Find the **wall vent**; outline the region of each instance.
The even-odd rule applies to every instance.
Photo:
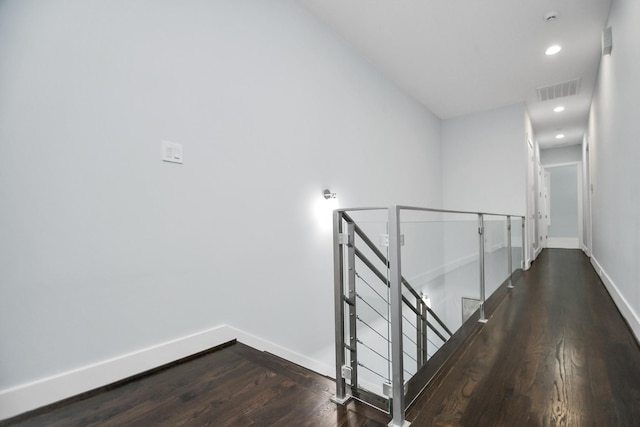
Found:
[[[541,102],[576,95],[579,91],[581,79],[580,78],[544,87],[537,88],[538,97]]]

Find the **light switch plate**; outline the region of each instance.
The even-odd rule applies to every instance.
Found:
[[[162,149],[162,160],[164,161],[183,164],[183,148],[182,144],[168,141],[162,141],[161,147]]]

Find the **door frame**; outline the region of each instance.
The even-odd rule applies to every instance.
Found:
[[[584,226],[583,219],[583,171],[582,167],[583,163],[582,161],[574,161],[572,162],[568,162],[548,164],[543,165],[545,173],[549,172],[548,169],[550,169],[567,166],[576,166],[577,185],[576,192],[577,190],[578,216],[578,243],[575,249],[582,249],[583,241],[583,230]],[[547,188],[548,198],[547,215],[549,215],[549,220],[544,222],[548,226],[551,220],[550,212],[551,210],[551,199],[550,197],[552,189]],[[549,246],[549,241],[547,237],[547,247],[557,247],[555,246]],[[545,236],[548,236],[548,230],[544,230]]]

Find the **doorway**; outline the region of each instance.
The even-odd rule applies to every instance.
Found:
[[[540,222],[544,238],[547,247],[554,248],[579,249],[581,246],[583,231],[582,206],[582,168],[580,162],[570,163],[545,166],[545,184],[548,194],[546,206]]]

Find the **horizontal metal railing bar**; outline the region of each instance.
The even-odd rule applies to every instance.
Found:
[[[373,264],[358,248],[355,248],[355,253],[358,258],[384,283],[386,287],[389,287],[388,281],[386,276],[376,267]],[[405,304],[417,315],[424,319],[419,310],[414,307],[404,295],[403,295],[402,299]]]
[[[441,209],[430,208],[426,208],[411,206],[397,205],[396,207],[401,210],[407,210],[420,211],[441,213],[464,214],[471,214],[475,215],[482,214],[480,215],[499,216],[507,216],[525,218],[525,215],[517,215],[506,213],[477,212],[469,211],[461,211]]]
[[[344,213],[352,211],[365,211],[382,210],[387,211],[389,208],[389,206],[385,206],[381,207],[363,207],[347,208],[343,208],[335,209],[334,212],[339,212]]]
[[[361,251],[361,250],[356,247],[355,250],[355,255],[374,273],[382,282],[386,283],[388,279],[387,278]]]
[[[448,339],[443,336],[427,319],[426,323],[428,328],[429,328],[444,342],[446,342]]]
[[[518,215],[506,213],[481,212],[475,211],[466,211],[420,207],[401,205],[393,205],[402,210],[408,210],[440,213],[463,214],[479,215],[478,214],[493,216],[508,216],[520,218],[525,218],[525,215]],[[384,207],[376,207],[364,208],[360,207],[352,208],[344,208],[336,209],[335,211],[345,214],[349,212],[380,210],[389,210],[389,205]]]
[[[385,256],[370,239],[352,218],[347,214],[343,212],[343,217],[348,223],[352,223],[354,226],[354,231],[372,251],[379,259],[382,262],[389,268],[389,262]],[[420,299],[420,295],[413,288],[404,277],[401,277],[402,282],[415,298]]]
[[[432,323],[420,313],[420,312],[403,294],[402,298],[403,302],[418,316],[422,319],[426,321],[427,327],[431,329],[436,335],[444,341],[448,340],[440,333]],[[370,268],[373,273],[388,287],[387,279],[368,259],[358,248],[355,248],[355,255],[364,262],[366,266]],[[453,335],[451,331],[433,311],[430,307],[426,307],[427,311],[445,331],[449,336]]]
[[[431,308],[427,306],[426,308],[429,314],[431,314],[439,325],[450,335],[448,336],[452,336],[453,334],[451,331],[435,313]]]
[[[379,270],[356,246],[355,253],[358,258],[388,287],[387,277],[379,271]],[[410,303],[408,299],[403,295],[402,298],[403,302],[419,317],[426,322],[428,328],[430,328],[438,337],[444,341],[448,340],[440,333],[430,321],[426,318],[420,312],[414,305]],[[453,335],[450,330],[435,313],[430,307],[426,307],[427,311],[446,332],[449,336]],[[358,228],[357,224],[355,224],[355,231],[357,232]],[[411,293],[418,298],[414,292]],[[407,288],[411,291],[413,289]]]

